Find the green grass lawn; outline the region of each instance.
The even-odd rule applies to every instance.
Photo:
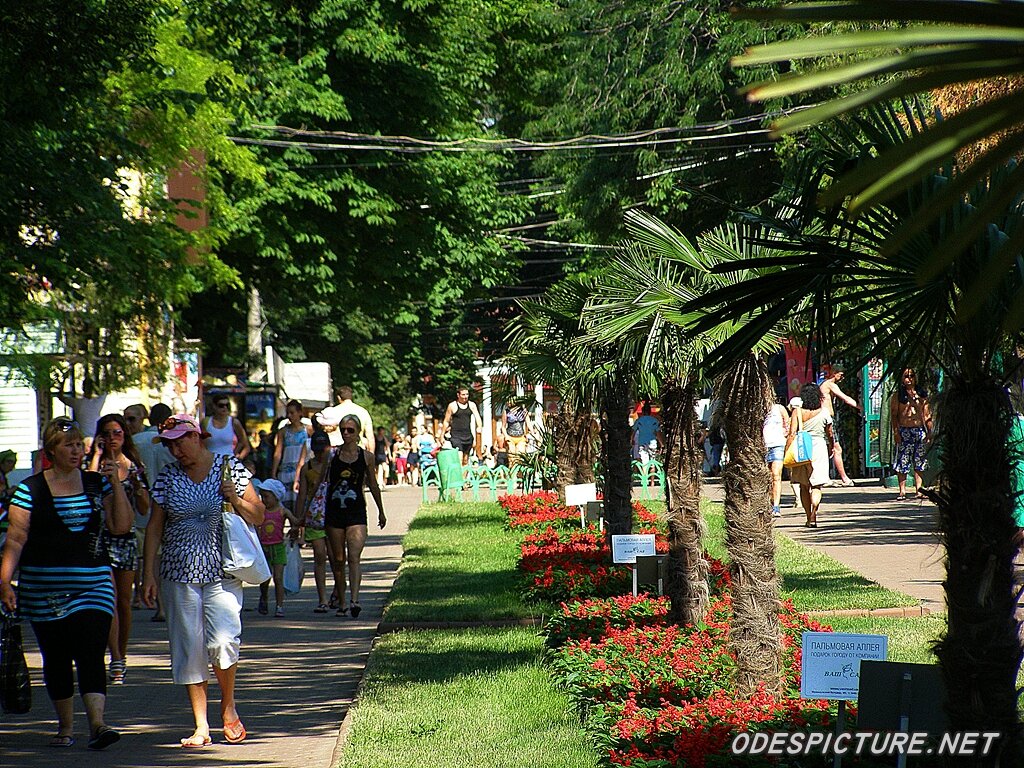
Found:
[[[883,617],[826,617],[821,619],[821,623],[830,626],[835,632],[884,635],[888,637],[888,661],[935,664],[937,660],[931,650],[931,643],[938,638],[946,624],[946,616],[942,614],[933,614],[922,617],[903,618]]]
[[[806,611],[844,609],[869,609],[918,605],[918,601],[908,595],[883,587],[841,564],[832,558],[796,542],[781,534],[776,534],[776,567],[782,576],[781,598],[792,599],[797,610]],[[703,513],[709,529],[705,547],[712,556],[726,561],[724,517],[720,503],[703,502]]]
[[[518,619],[539,615],[543,607],[527,605],[521,597],[521,577],[516,569],[520,536],[504,528],[505,515],[498,505],[491,503],[445,503],[423,505],[412,522],[404,541],[405,556],[383,617],[386,622],[445,621],[476,621]]]
[[[598,765],[597,756],[567,696],[555,688],[543,664],[543,641],[535,630],[517,628],[446,631],[405,631],[382,636],[374,646],[348,743],[337,768],[468,768],[520,768],[530,766],[557,768],[587,768]]]

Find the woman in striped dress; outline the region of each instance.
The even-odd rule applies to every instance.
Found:
[[[17,610],[31,622],[42,655],[45,685],[58,717],[58,732],[49,743],[60,748],[74,745],[73,666],[77,669],[79,688],[90,725],[89,749],[103,749],[119,740],[120,735],[104,723],[106,683],[104,657],[114,609],[114,594],[111,570],[101,538],[103,528],[118,536],[132,530],[133,512],[120,482],[114,482],[118,468],[109,458],[102,460],[99,473],[80,470],[84,454],[83,435],[76,421],[61,417],[48,423],[43,435],[44,450],[52,466],[19,484],[11,503],[9,532],[0,567],[0,602],[8,612]],[[21,567],[17,593],[11,583],[15,569]]]

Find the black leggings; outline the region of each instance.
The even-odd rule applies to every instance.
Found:
[[[106,694],[105,652],[112,619],[111,615],[99,610],[85,610],[76,612],[61,619],[31,623],[43,658],[43,674],[48,696],[54,701],[72,698],[74,691],[72,663],[77,667],[79,690],[82,695],[93,693]]]

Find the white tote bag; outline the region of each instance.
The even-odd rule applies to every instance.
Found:
[[[301,548],[298,542],[293,539],[288,542],[287,547],[287,557],[283,575],[283,587],[286,593],[291,594],[297,594],[301,588],[305,573],[305,568],[301,553]]]
[[[225,511],[223,515],[223,562],[224,572],[248,584],[260,584],[270,578],[271,570],[267,562],[254,527],[237,514]]]

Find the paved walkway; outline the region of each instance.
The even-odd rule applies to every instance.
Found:
[[[825,487],[818,517],[818,529],[804,528],[805,516],[802,507],[793,508],[793,496],[788,483],[784,484],[782,500],[783,518],[775,522],[777,530],[801,543],[819,550],[883,586],[916,597],[928,611],[945,611],[942,583],[945,572],[942,549],[937,536],[936,508],[930,502],[912,501],[896,502],[897,489],[882,487],[877,480],[857,480],[854,487]],[[721,501],[723,489],[720,482],[713,481],[705,485],[705,496]]]
[[[80,699],[75,695],[77,744],[68,750],[46,746],[55,728],[55,715],[42,685],[39,658],[30,626],[23,627],[33,679],[33,707],[29,714],[17,717],[0,715],[0,767],[71,766],[75,768],[140,768],[187,765],[236,767],[331,768],[341,722],[355,694],[385,602],[402,556],[401,541],[420,502],[419,489],[391,488],[383,494],[389,522],[384,532],[372,527],[365,553],[361,600],[364,610],[358,620],[313,614],[316,594],[312,579],[311,551],[306,550],[307,576],[301,593],[287,600],[284,620],[256,614],[258,587],[246,587],[242,654],[237,685],[238,707],[250,737],[240,745],[228,745],[217,730],[212,745],[202,750],[182,750],[177,741],[191,732],[191,715],[183,688],[171,684],[165,624],[150,622],[150,610],[135,611],[126,685],[108,689],[107,720],[124,734],[121,742],[100,753],[86,750],[87,727]],[[218,724],[219,693],[215,682],[210,685],[210,726]],[[370,519],[375,519],[372,500]]]

